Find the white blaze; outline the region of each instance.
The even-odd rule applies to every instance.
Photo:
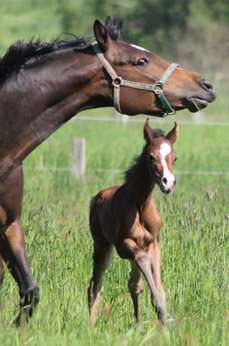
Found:
[[[174,182],[174,176],[170,171],[168,168],[167,161],[166,163],[165,157],[171,152],[171,148],[170,145],[164,142],[164,143],[161,144],[160,148],[160,152],[162,161],[163,171],[163,178],[165,177],[167,180],[167,184],[165,185],[169,188],[173,186]]]
[[[149,51],[144,48],[141,47],[136,45],[131,44],[131,46],[137,49],[142,51],[149,52]]]

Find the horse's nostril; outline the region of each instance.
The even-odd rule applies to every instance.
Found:
[[[213,86],[210,82],[203,78],[202,78],[200,82],[201,86],[206,90],[208,91],[212,91],[213,90]]]
[[[166,185],[167,185],[167,178],[165,176],[162,180],[163,184]]]

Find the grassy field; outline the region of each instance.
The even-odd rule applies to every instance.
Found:
[[[228,255],[229,251],[228,232],[228,150],[228,126],[196,125],[197,119],[191,125],[183,124],[183,120],[190,121],[192,117],[187,113],[177,114],[175,118],[180,123],[180,137],[174,146],[179,159],[176,163],[177,187],[173,194],[165,196],[156,188],[154,198],[163,219],[163,226],[161,238],[162,258],[162,278],[167,295],[168,309],[174,316],[178,324],[174,332],[168,327],[160,329],[157,324],[156,316],[151,307],[149,290],[146,286],[141,300],[141,323],[135,324],[131,301],[128,292],[127,283],[129,272],[129,263],[120,259],[115,255],[114,262],[107,272],[104,279],[105,293],[94,332],[89,327],[86,293],[92,269],[92,240],[90,236],[88,224],[88,208],[90,199],[100,188],[122,183],[122,173],[114,171],[97,172],[96,169],[125,170],[131,163],[134,156],[140,153],[143,144],[143,116],[137,118],[142,119],[141,123],[130,123],[99,121],[85,121],[84,116],[112,116],[112,110],[98,110],[81,114],[78,120],[73,120],[58,131],[30,155],[24,163],[25,173],[25,192],[22,222],[25,231],[28,257],[33,274],[41,289],[41,301],[32,319],[23,331],[16,329],[12,323],[18,312],[18,289],[10,274],[6,272],[2,293],[3,309],[0,328],[0,345],[152,345],[227,345],[229,341],[228,280]],[[79,182],[73,179],[69,171],[39,171],[39,167],[71,168],[72,156],[72,142],[75,137],[84,137],[86,141],[87,172],[85,178]],[[216,102],[199,119],[219,121],[215,114],[224,122],[228,122]],[[154,117],[150,119],[151,127],[159,127],[168,131],[173,125],[167,123],[157,124]],[[226,174],[186,174],[185,172],[217,172]]]
[[[89,326],[86,294],[92,269],[92,241],[89,230],[88,215],[90,199],[99,189],[122,183],[122,172],[127,169],[136,155],[140,153],[144,143],[142,131],[144,116],[134,117],[143,121],[139,123],[130,123],[84,120],[85,116],[113,118],[113,110],[107,109],[82,113],[59,130],[29,156],[24,162],[25,174],[25,195],[21,222],[26,233],[27,255],[34,277],[41,289],[41,301],[32,319],[24,330],[16,329],[13,322],[18,313],[18,289],[9,272],[6,273],[1,295],[3,310],[0,316],[0,345],[8,346],[17,345],[53,345],[57,346],[68,345],[132,345],[210,345],[229,345],[228,272],[229,239],[228,234],[229,205],[228,201],[229,189],[228,161],[229,143],[228,138],[229,124],[228,115],[229,103],[228,94],[229,84],[225,80],[221,86],[214,70],[205,76],[216,84],[218,99],[199,115],[192,115],[186,111],[180,113],[159,124],[152,117],[149,122],[153,128],[171,129],[174,119],[180,124],[180,137],[174,146],[179,159],[175,166],[177,186],[173,194],[164,197],[157,187],[153,196],[164,221],[161,236],[162,262],[162,278],[167,295],[168,309],[177,321],[177,327],[172,331],[169,327],[159,328],[156,316],[151,307],[149,289],[145,286],[141,303],[141,322],[136,325],[127,285],[129,273],[129,263],[115,256],[113,265],[108,269],[104,279],[105,292],[94,331]],[[49,40],[61,33],[61,19],[53,3],[42,0],[30,2],[11,0],[7,2],[1,0],[0,29],[1,34],[0,51],[1,57],[10,44],[20,38],[26,40],[37,33]],[[79,182],[72,178],[71,173],[73,139],[79,137],[86,138],[86,177]]]

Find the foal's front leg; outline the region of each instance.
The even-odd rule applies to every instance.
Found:
[[[153,276],[155,283],[160,295],[162,296],[166,305],[166,297],[161,280],[161,254],[159,242],[156,238],[155,241],[149,245],[148,252],[151,258],[151,259],[153,266]],[[173,327],[175,323],[173,318],[167,311],[166,313],[166,321],[170,323]]]
[[[165,309],[165,296],[159,292],[154,280],[153,274],[154,270],[151,255],[145,251],[139,248],[136,243],[133,239],[127,238],[120,244],[116,247],[117,251],[121,258],[130,259],[135,262],[143,274],[149,286],[151,294],[151,298],[152,304],[158,316],[158,319],[164,321],[166,320]],[[169,320],[169,321],[173,327],[174,322],[173,319]]]

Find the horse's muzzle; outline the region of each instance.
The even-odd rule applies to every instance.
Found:
[[[207,105],[215,100],[217,96],[212,84],[208,81],[202,78],[200,81],[200,85],[202,89],[202,92],[198,92],[198,95],[194,95],[183,100],[183,102],[182,102],[187,109],[191,112],[196,112],[207,107]]]

